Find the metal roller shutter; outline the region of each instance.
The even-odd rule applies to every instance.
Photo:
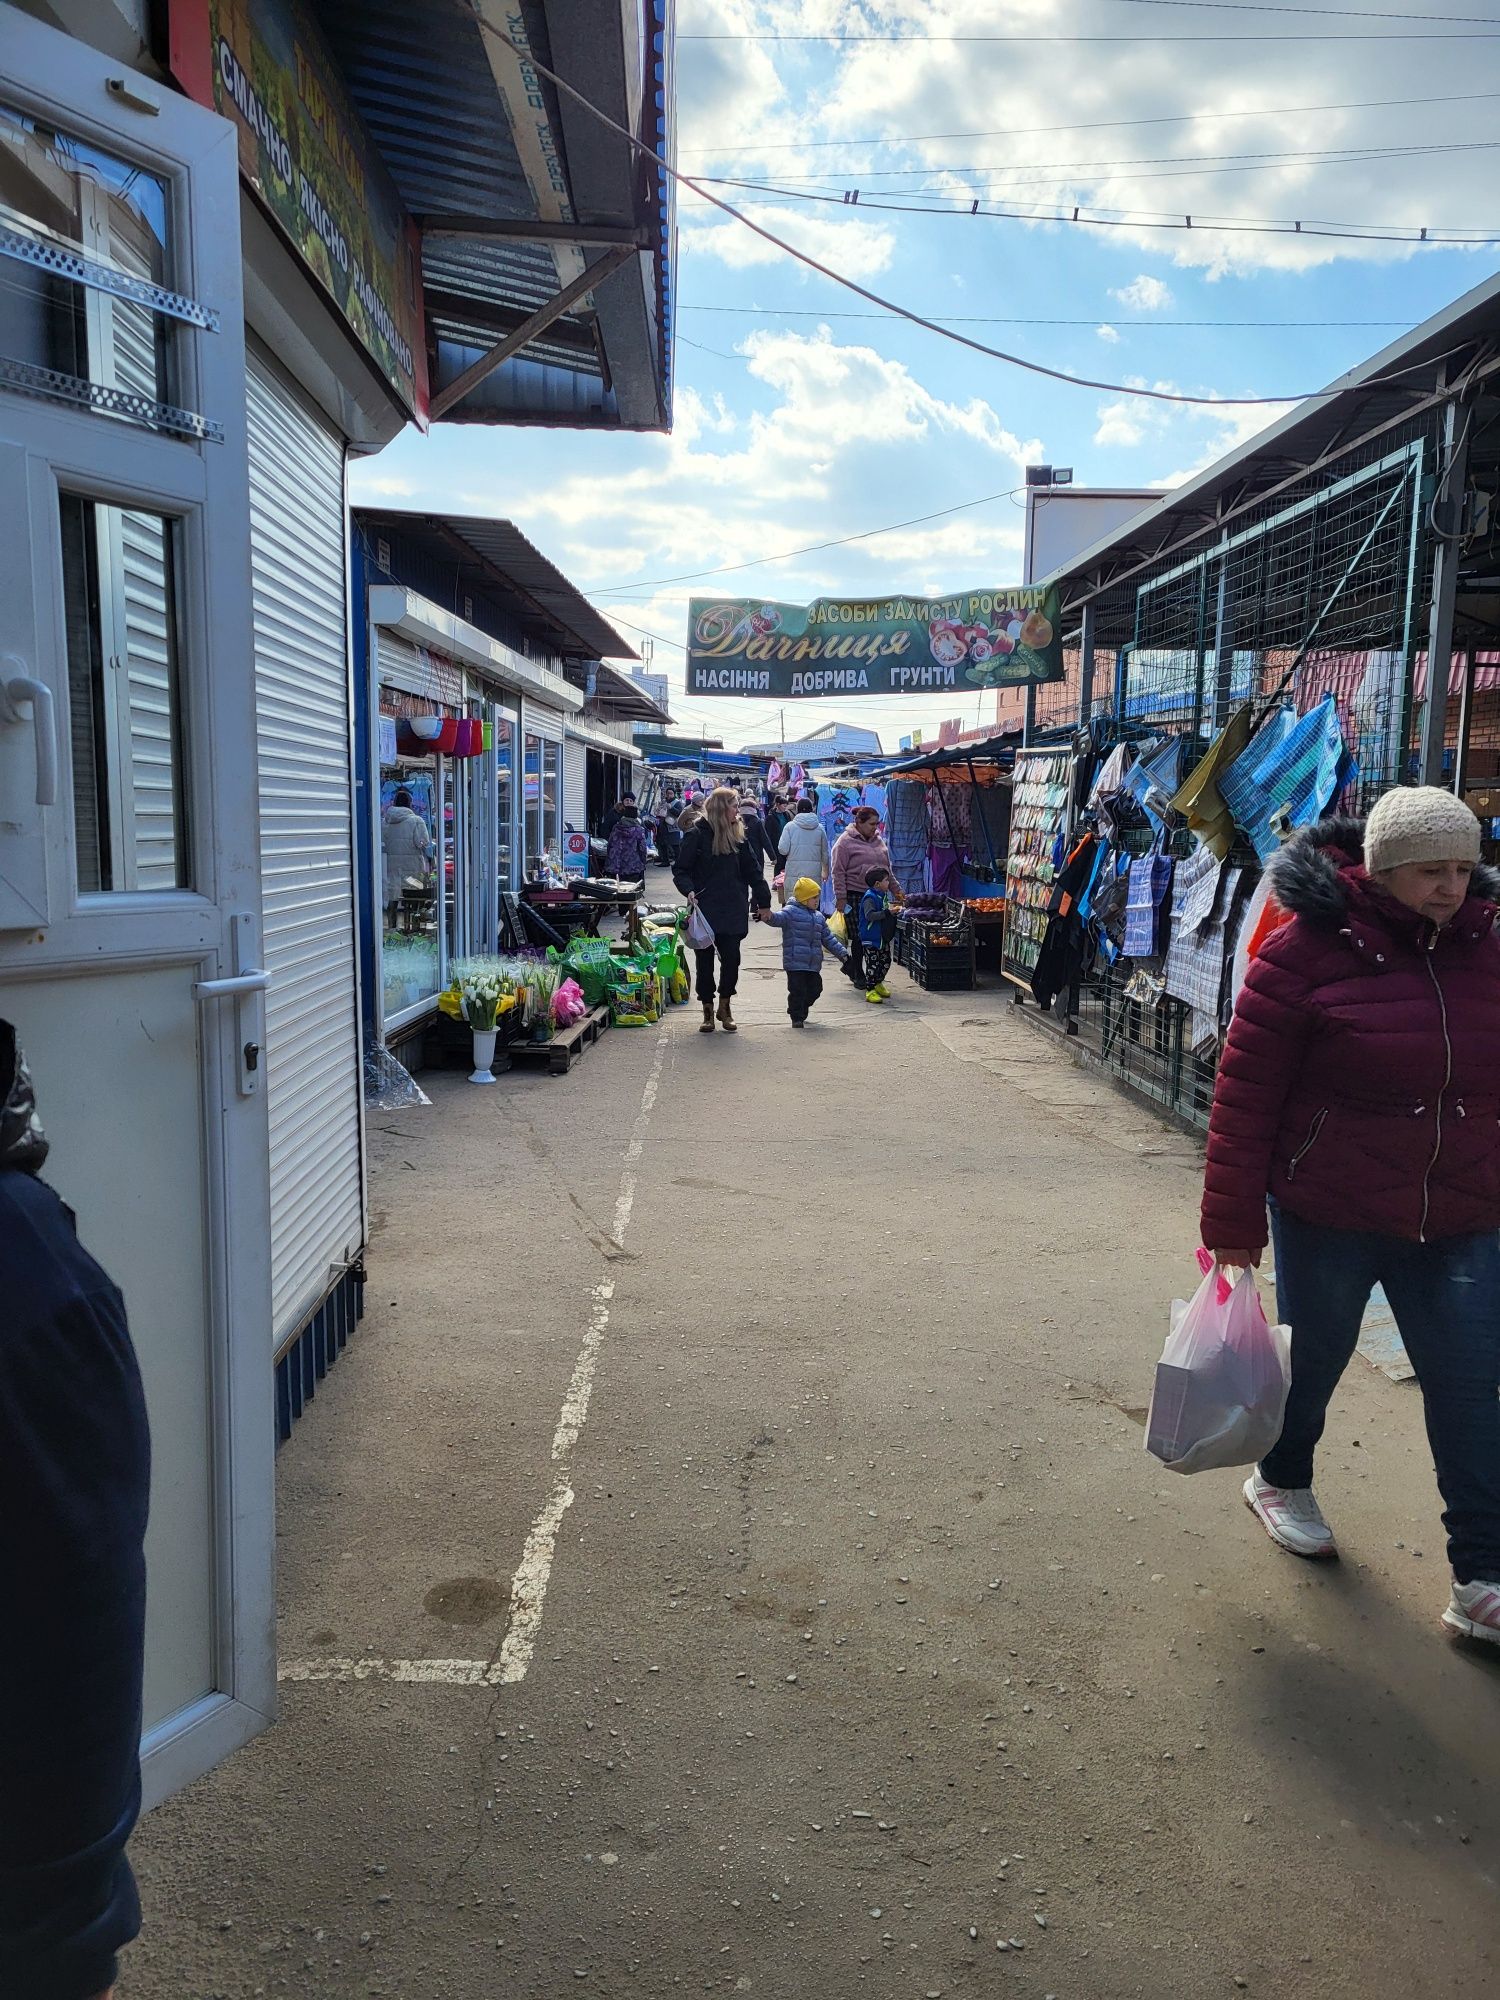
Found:
[[[524,701],[524,728],[526,732],[550,741],[559,742],[563,741],[564,717],[560,711],[548,708],[528,697]]]
[[[564,824],[582,830],[586,828],[587,814],[587,745],[569,736],[565,738],[563,751],[561,812]]]
[[[315,1310],[363,1244],[362,1138],[353,874],[349,673],[346,640],[344,445],[254,353],[249,368],[251,555],[256,673],[265,963],[272,977],[266,1008],[274,1335],[278,1348]]]

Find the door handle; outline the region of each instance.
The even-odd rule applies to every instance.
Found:
[[[238,975],[195,982],[193,989],[194,998],[199,1001],[243,995],[266,991],[270,984],[270,973],[262,969],[252,968]]]
[[[35,749],[36,780],[35,803],[41,807],[56,804],[58,769],[54,698],[50,687],[36,678],[21,674],[7,679],[0,676],[0,724],[18,724],[23,721],[22,704],[30,703]],[[6,655],[3,667],[24,666],[25,662],[15,655]]]
[[[261,1060],[265,1035],[265,994],[273,979],[269,970],[249,962],[260,955],[256,919],[245,913],[235,913],[230,919],[230,963],[237,969],[227,976],[197,980],[192,986],[193,998],[199,1003],[221,1000],[233,1001],[235,1011],[236,1089],[241,1098],[255,1097],[261,1091],[263,1075]]]

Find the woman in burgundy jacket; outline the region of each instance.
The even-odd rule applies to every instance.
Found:
[[[1437,788],[1399,788],[1380,798],[1367,823],[1331,819],[1300,834],[1272,862],[1273,894],[1293,918],[1262,945],[1239,996],[1219,1072],[1211,1120],[1202,1214],[1203,1242],[1224,1265],[1258,1264],[1266,1242],[1269,1199],[1280,1317],[1292,1327],[1292,1381],[1281,1439],[1245,1484],[1245,1499],[1278,1544],[1302,1556],[1334,1556],[1335,1540],[1312,1494],[1313,1461],[1331,1396],[1353,1353],[1371,1289],[1382,1285],[1421,1385],[1449,1541],[1454,1591],[1443,1621],[1456,1633],[1500,1644],[1500,941],[1495,934],[1500,876],[1479,865],[1480,825],[1462,801]]]

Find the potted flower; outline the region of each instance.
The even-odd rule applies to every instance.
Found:
[[[555,967],[540,963],[529,969],[526,977],[529,1002],[530,1037],[535,1044],[550,1041],[553,1031],[552,1009],[560,978]]]
[[[467,970],[458,983],[463,1017],[472,1031],[474,1068],[469,1080],[474,1083],[488,1084],[495,1081],[491,1067],[494,1060],[498,1017],[505,1007],[513,1004],[513,998],[502,991],[502,982],[498,975],[487,970],[475,968]]]

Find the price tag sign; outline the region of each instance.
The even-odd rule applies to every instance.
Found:
[[[568,830],[563,836],[562,853],[564,870],[569,874],[582,876],[588,872],[589,856],[589,837],[586,832]]]

